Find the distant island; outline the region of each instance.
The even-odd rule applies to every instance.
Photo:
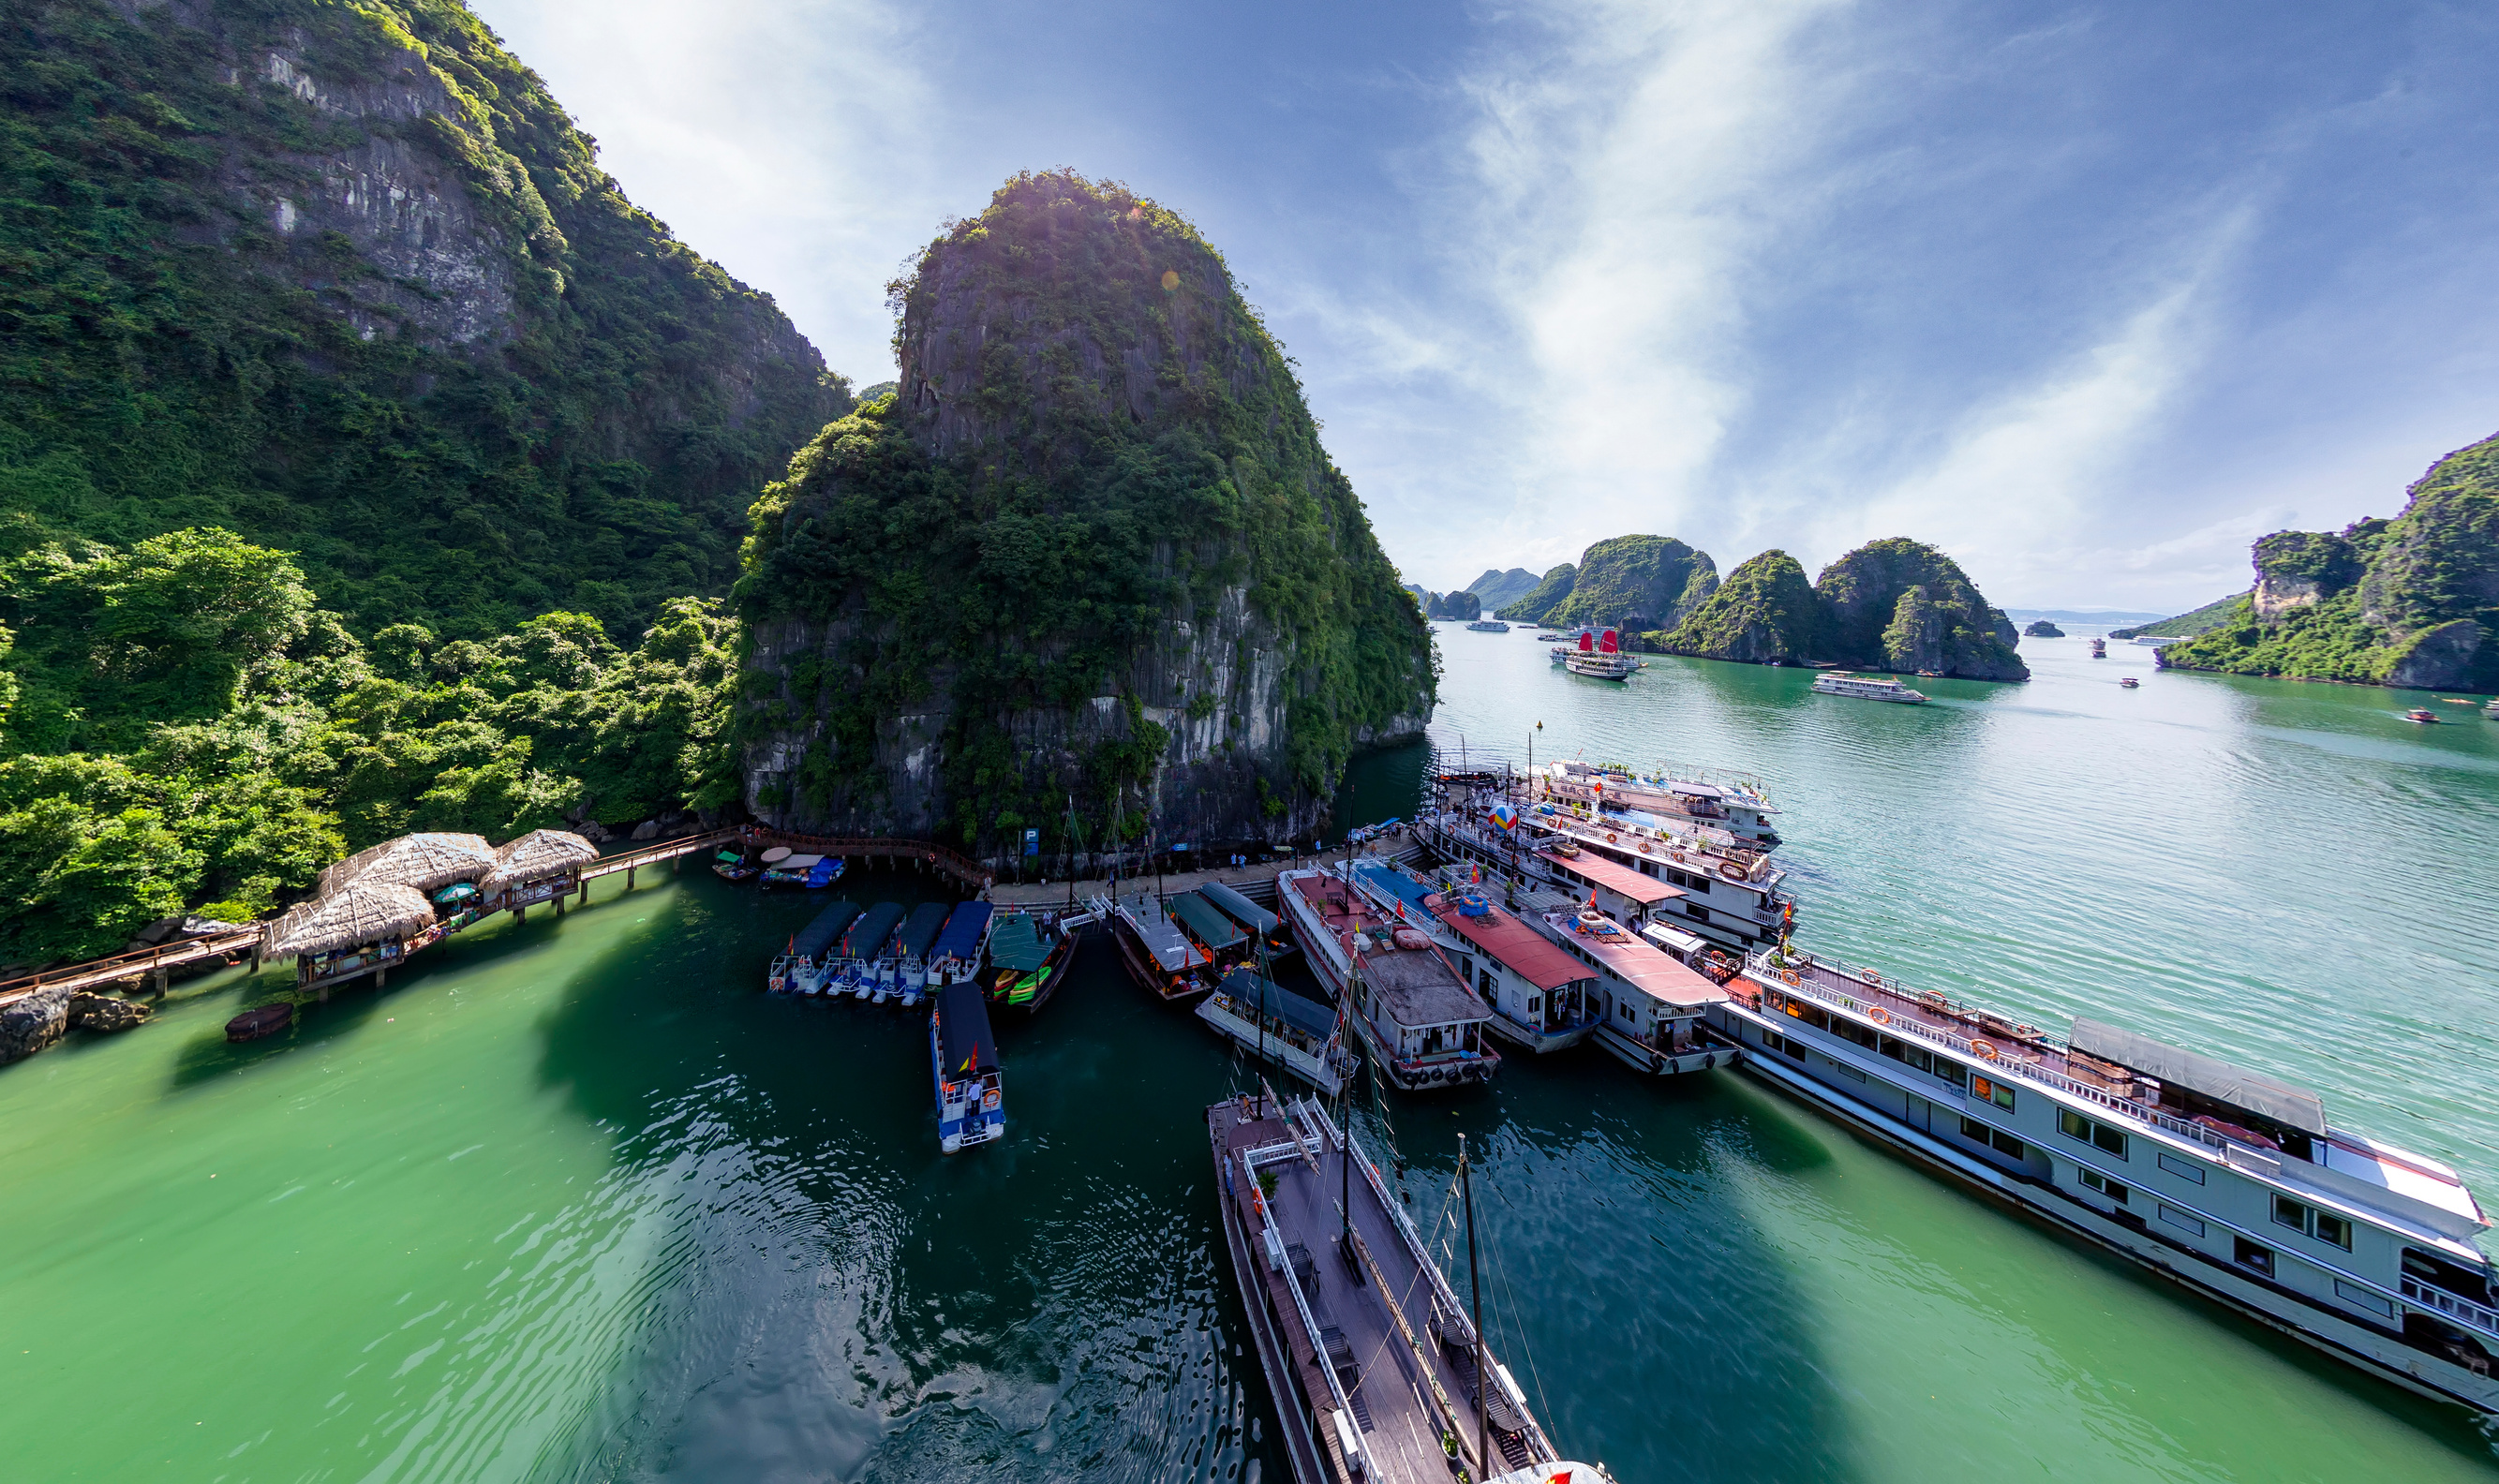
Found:
[[[1517,566],[1504,571],[1489,568],[1464,591],[1474,594],[1484,611],[1498,611],[1534,590],[1540,580],[1537,574]]]
[[[2434,689],[2499,689],[2499,435],[2444,457],[2407,491],[2407,507],[2395,518],[2357,521],[2339,532],[2280,532],[2261,538],[2252,548],[2256,581],[2252,591],[2145,631],[2209,619],[2193,636],[2163,648],[2158,660],[2164,667]]]
[[[2048,619],[2042,618],[2033,621],[2021,630],[2024,637],[2065,637],[2063,630]]]

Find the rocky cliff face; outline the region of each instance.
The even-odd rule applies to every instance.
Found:
[[[2026,681],[2029,673],[2017,653],[2018,634],[2007,617],[1988,603],[1954,562],[1939,550],[1903,537],[1870,542],[1827,566],[1814,585],[1827,620],[1828,658],[1852,665],[1906,671],[1931,671],[1953,678]]]
[[[1677,539],[1652,535],[1628,535],[1596,542],[1587,548],[1573,572],[1569,590],[1548,603],[1537,604],[1537,599],[1552,578],[1514,607],[1523,618],[1551,625],[1625,626],[1635,630],[1673,627],[1716,590],[1718,576],[1713,559]]]
[[[2409,489],[2406,510],[2394,520],[2363,520],[2338,533],[2287,532],[2265,536],[2252,549],[2256,579],[2253,592],[2204,632],[2160,652],[2159,662],[2169,666],[2426,688],[2499,687],[2499,436],[2448,455]]]
[[[0,160],[19,208],[0,218],[12,287],[0,313],[0,526],[16,549],[70,534],[123,541],[174,527],[216,523],[297,553],[326,603],[374,626],[397,618],[486,632],[551,606],[575,606],[628,628],[668,595],[725,590],[734,575],[739,512],[801,441],[848,403],[844,387],[771,303],[685,248],[626,199],[542,84],[455,0],[273,6],[248,0],[54,0],[0,27],[0,79],[13,118]]]
[[[1523,568],[1513,567],[1506,571],[1489,568],[1465,590],[1475,594],[1484,608],[1498,611],[1506,604],[1524,597],[1535,589],[1539,581],[1538,575]]]
[[[1504,608],[1517,621],[1533,624],[1554,622],[1546,617],[1556,610],[1573,595],[1579,572],[1575,565],[1565,563],[1547,570],[1532,590]]]
[[[1316,823],[1353,747],[1419,730],[1434,699],[1430,638],[1419,608],[1381,555],[1348,483],[1327,459],[1282,353],[1240,299],[1220,259],[1179,215],[1120,189],[1062,173],[1018,177],[928,247],[903,289],[898,393],[828,426],[759,502],[739,599],[753,635],[748,799],[758,814],[804,828],[938,832],[979,848],[1036,827],[1051,841],[1299,834]]]
[[[1770,550],[1740,564],[1706,600],[1671,630],[1645,636],[1648,646],[1670,653],[1753,663],[1801,663],[1819,653],[1823,617],[1819,600],[1801,565],[1784,551]]]

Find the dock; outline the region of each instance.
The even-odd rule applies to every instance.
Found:
[[[1403,865],[1421,856],[1421,847],[1401,833],[1356,846],[1240,867],[1217,867],[1165,874],[1124,875],[1117,879],[1117,899],[1133,900],[1141,895],[1177,894],[1210,883],[1220,883],[1242,893],[1254,904],[1274,910],[1277,905],[1277,877],[1285,870],[1303,870],[1358,859],[1382,859]],[[1076,909],[1095,897],[1112,897],[1113,881],[1097,877],[1080,880],[1023,884],[1000,883],[989,887],[987,898],[1001,906]]]

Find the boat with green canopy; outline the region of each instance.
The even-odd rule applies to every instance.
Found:
[[[984,980],[987,996],[993,1002],[1034,1014],[1046,1004],[1063,978],[1073,957],[1078,938],[1055,920],[1055,915],[1031,911],[1009,911],[994,917],[987,943],[990,969]]]
[[[1167,903],[1169,915],[1200,951],[1217,974],[1250,958],[1252,946],[1250,936],[1195,889],[1172,894]]]
[[[1233,887],[1220,882],[1209,882],[1196,888],[1200,894],[1258,941],[1261,950],[1270,961],[1298,951],[1281,917],[1276,913],[1257,905]]]

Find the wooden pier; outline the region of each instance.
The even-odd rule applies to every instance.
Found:
[[[163,993],[170,969],[213,958],[255,952],[262,935],[261,924],[238,925],[231,931],[56,968],[0,983],[0,1009],[41,990],[66,988],[74,991],[132,979],[149,979],[156,992]]]

